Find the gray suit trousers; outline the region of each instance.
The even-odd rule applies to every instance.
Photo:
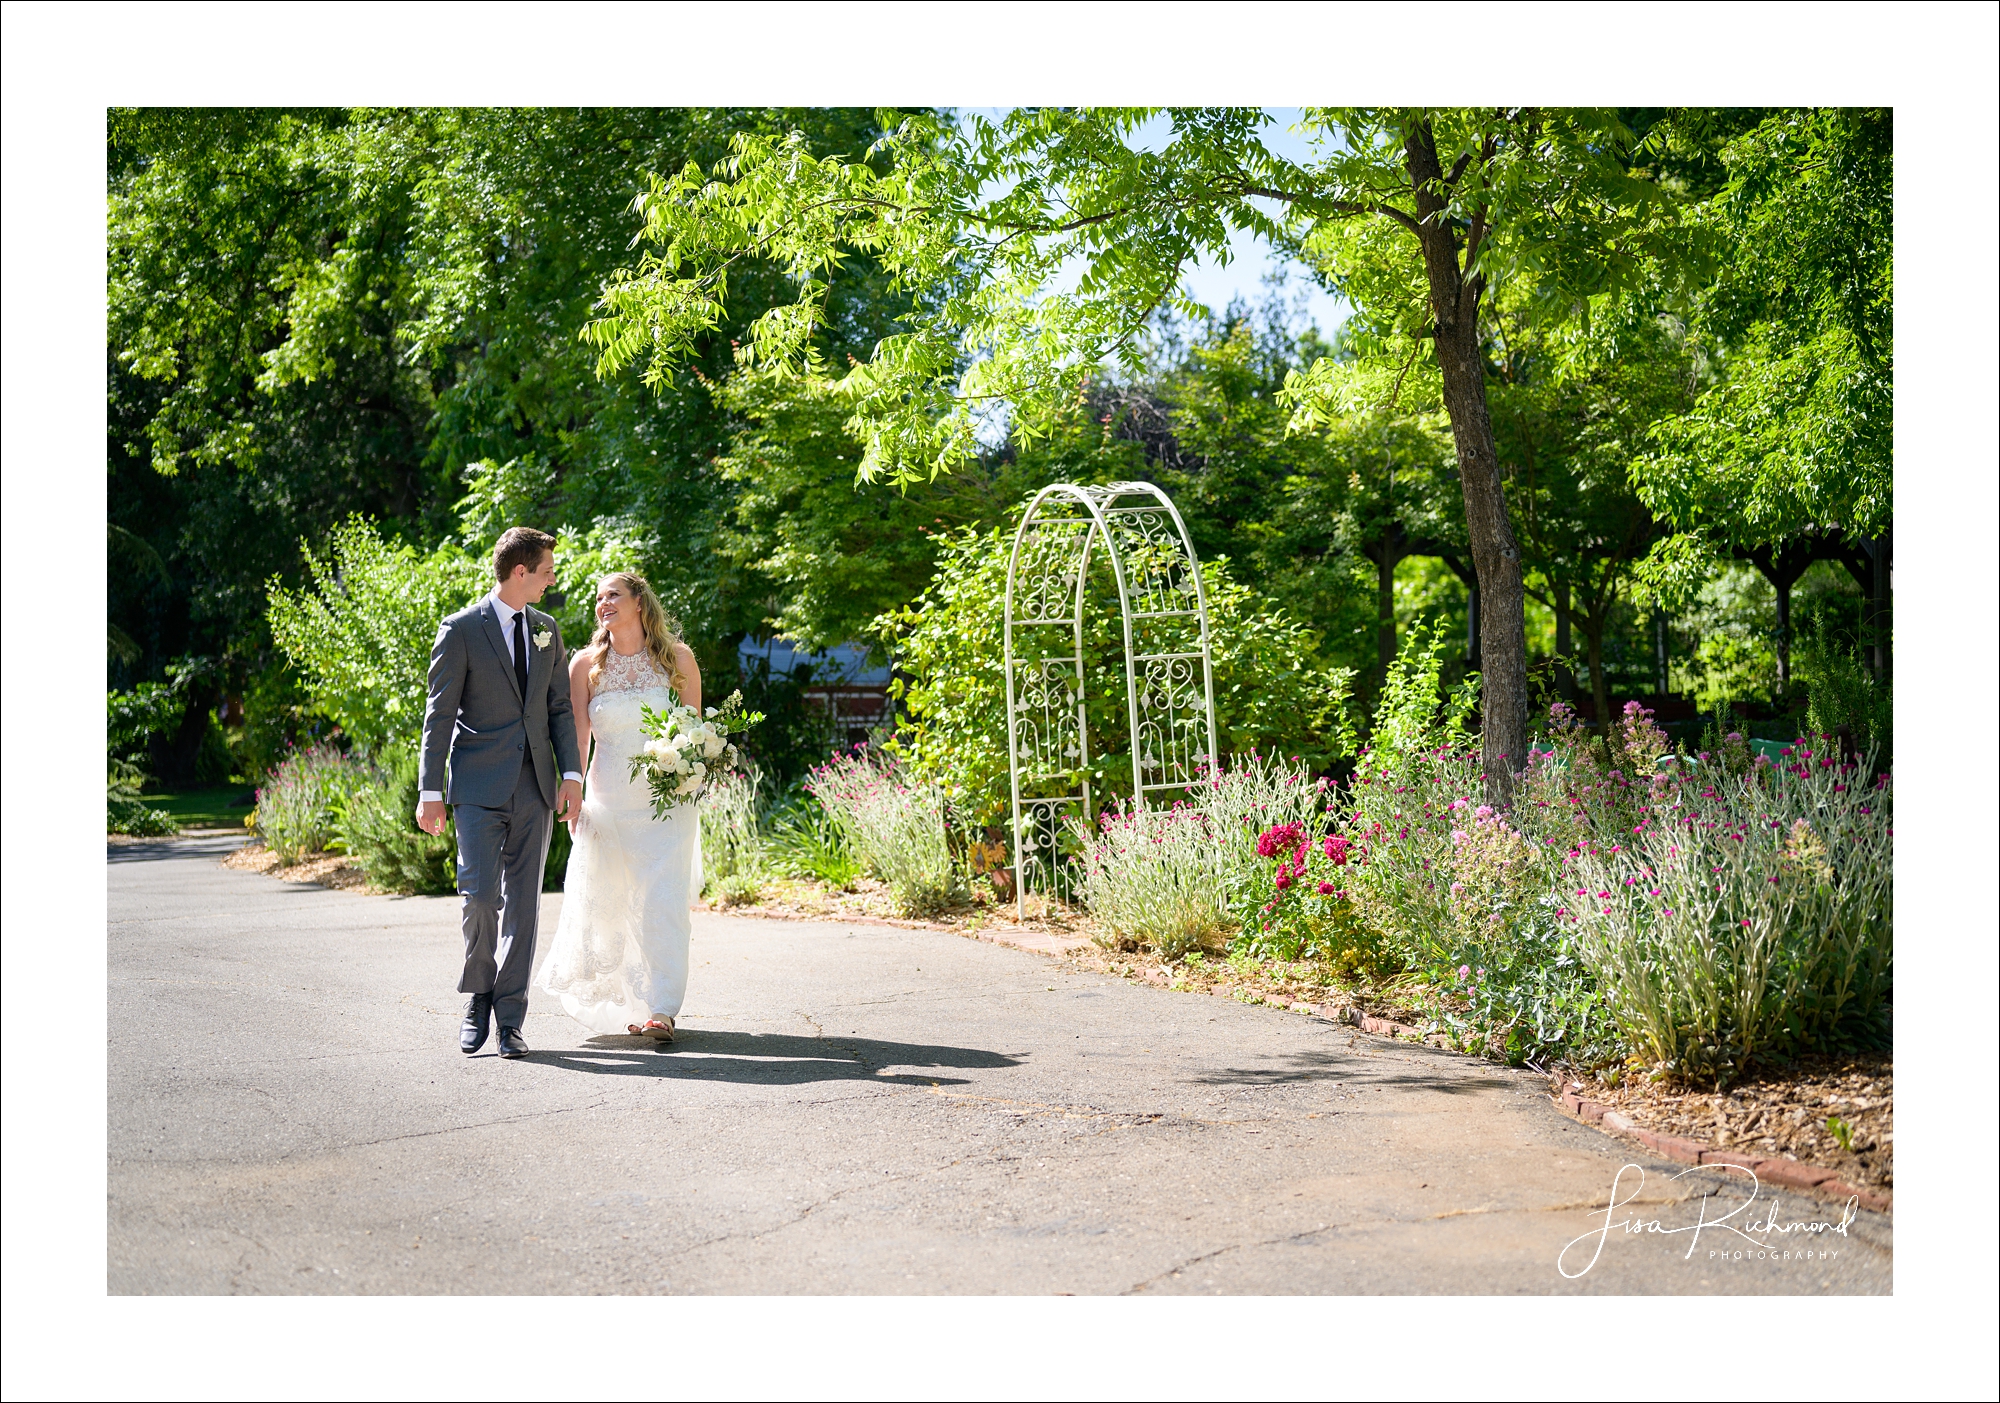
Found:
[[[520,1029],[524,1021],[536,942],[539,898],[552,830],[552,811],[544,799],[533,766],[524,762],[511,797],[499,808],[462,803],[453,806],[458,848],[457,883],[461,895],[465,961],[459,992],[493,994],[496,1025]]]

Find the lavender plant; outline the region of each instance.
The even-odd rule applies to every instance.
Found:
[[[760,776],[752,766],[749,770],[726,770],[708,779],[698,801],[701,843],[703,892],[725,906],[754,902],[760,893],[767,846],[760,830]]]
[[[861,751],[839,755],[811,772],[804,785],[838,826],[851,852],[878,879],[888,886],[893,903],[908,916],[929,915],[966,898],[967,886],[964,864],[952,853],[948,835],[948,799],[939,785],[907,774],[892,758]]]
[[[341,809],[368,777],[363,768],[331,744],[321,743],[291,754],[274,769],[266,784],[257,791],[254,819],[254,830],[285,865],[294,864],[309,854],[325,850],[337,839]]]

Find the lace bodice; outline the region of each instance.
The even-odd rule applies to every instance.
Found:
[[[668,680],[645,649],[627,657],[611,649],[588,707],[594,753],[587,773],[586,810],[594,804],[620,809],[646,808],[650,802],[645,785],[630,780],[629,761],[646,739],[640,727],[643,708],[649,705],[660,710],[678,701]]]
[[[633,655],[622,655],[613,647],[608,650],[593,699],[615,692],[642,691],[670,685],[669,680],[655,662],[649,649],[643,648]]]

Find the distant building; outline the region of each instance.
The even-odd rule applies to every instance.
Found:
[[[804,697],[823,707],[833,720],[835,742],[844,745],[866,742],[872,729],[888,726],[893,716],[888,690],[893,670],[887,665],[870,665],[865,646],[851,642],[823,652],[806,651],[779,637],[762,641],[747,636],[739,646],[739,664],[746,674],[768,664],[771,678],[787,677],[803,671]]]

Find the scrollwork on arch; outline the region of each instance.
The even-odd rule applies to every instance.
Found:
[[[1094,817],[1084,647],[1089,570],[1094,550],[1105,551],[1119,596],[1134,802],[1143,808],[1200,779],[1216,749],[1212,669],[1205,595],[1192,542],[1170,498],[1152,483],[1117,483],[1106,486],[1059,484],[1040,491],[1024,513],[1009,562],[1004,624],[1007,719],[1017,902],[1034,892],[1066,900],[1073,895],[1070,857],[1080,842],[1075,828]]]

